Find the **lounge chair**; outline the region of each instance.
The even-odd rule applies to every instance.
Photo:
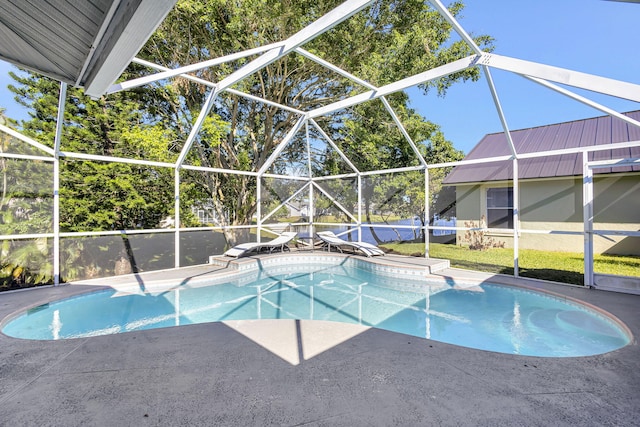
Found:
[[[270,253],[277,249],[282,251],[289,250],[288,243],[292,241],[296,237],[297,233],[295,232],[283,232],[279,237],[267,242],[250,242],[237,245],[235,247],[231,248],[224,253],[225,256],[238,257],[245,255],[252,252],[259,252],[266,249]]]
[[[333,246],[341,252],[343,247],[347,247],[358,250],[368,257],[377,256],[381,256],[385,254],[380,248],[372,244],[365,242],[346,241],[335,235],[332,231],[317,232],[317,237],[327,245],[329,252]]]

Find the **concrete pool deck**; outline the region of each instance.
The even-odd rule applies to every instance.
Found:
[[[640,425],[640,348],[636,342],[640,332],[640,296],[601,291],[528,280],[517,280],[525,285],[577,298],[608,311],[625,323],[635,336],[631,345],[604,355],[575,358],[538,358],[487,352],[360,326],[316,321],[272,320],[201,324],[61,341],[27,341],[0,335],[0,425],[15,426],[46,425],[107,425],[111,426],[220,425],[350,425],[487,425],[565,426]],[[73,284],[0,294],[0,320],[24,308],[97,289],[89,284]],[[104,279],[101,284],[117,286],[129,283],[148,285],[160,281],[181,281],[226,273],[228,267],[210,265]],[[435,275],[513,284],[514,278],[444,268]],[[388,256],[382,262],[422,263],[418,260]]]

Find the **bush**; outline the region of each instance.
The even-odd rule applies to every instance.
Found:
[[[486,224],[486,218],[483,214],[478,224],[474,221],[467,221],[464,223],[466,228],[471,228],[474,230],[467,230],[462,238],[462,242],[467,243],[470,250],[478,250],[483,251],[492,248],[505,248],[505,242],[497,241],[487,235]]]

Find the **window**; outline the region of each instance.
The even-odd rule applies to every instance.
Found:
[[[486,193],[487,219],[487,226],[490,228],[513,228],[513,187],[502,187],[500,188],[488,188]]]

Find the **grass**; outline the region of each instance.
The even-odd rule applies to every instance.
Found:
[[[372,223],[380,223],[397,221],[403,218],[398,215],[387,215],[371,214],[370,216]],[[334,215],[323,215],[314,217],[314,222],[323,223],[345,223],[345,217],[338,217]],[[308,218],[303,220],[299,215],[294,217],[280,217],[276,219],[277,222],[282,223],[292,223],[307,222]]]
[[[575,253],[520,249],[519,254],[519,272],[521,276],[574,284],[583,285],[583,254]],[[455,267],[493,273],[513,274],[513,249],[494,248],[484,251],[470,250],[466,247],[444,244],[431,243],[430,248],[430,256],[434,258],[450,259],[451,267]],[[595,255],[594,260],[594,271],[598,273],[640,277],[640,257],[611,255]],[[404,255],[424,256],[424,243],[393,243],[381,245],[385,248]]]

